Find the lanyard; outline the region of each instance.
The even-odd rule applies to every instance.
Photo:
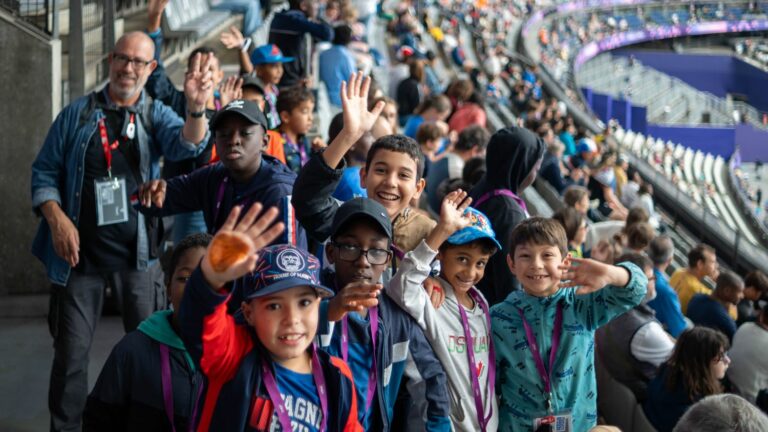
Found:
[[[478,206],[487,201],[492,197],[499,196],[506,196],[511,198],[522,208],[526,215],[528,215],[527,207],[523,199],[509,189],[495,189],[495,190],[487,192],[480,197],[473,203],[473,207],[477,208]]]
[[[369,374],[368,384],[366,398],[366,413],[370,410],[375,394],[377,381],[376,377],[377,373],[376,351],[378,327],[378,307],[375,306],[368,309],[370,324],[370,328],[372,344],[372,359],[373,367]],[[342,318],[342,342],[341,346],[343,361],[348,362],[348,345],[349,341],[348,330],[348,319],[346,315]]]
[[[306,164],[308,160],[308,157],[305,149],[301,142],[295,143],[289,140],[286,134],[284,133],[281,135],[287,144],[298,152],[300,157],[300,165],[302,166]]]
[[[173,432],[176,432],[174,417],[174,407],[172,386],[170,358],[168,346],[164,344],[159,344],[161,360],[161,368],[162,388],[165,411]],[[190,432],[194,430],[195,423],[199,402],[203,386],[201,382],[198,386],[197,393],[191,416],[188,420],[188,429]]]
[[[487,416],[484,415],[485,411],[479,381],[479,374],[476,366],[474,352],[474,345],[466,312],[463,307],[459,302],[458,307],[461,318],[470,367],[469,369],[474,399],[476,407],[478,420],[482,431],[486,431],[487,426],[493,414],[492,402],[489,407],[489,412]],[[495,375],[496,371],[495,362],[495,351],[493,340],[489,338],[489,346],[488,373],[487,386],[489,399],[494,397],[495,393]],[[468,293],[473,300],[480,306],[485,316],[488,331],[490,334],[491,324],[488,305],[476,291],[473,287]]]
[[[214,210],[213,221],[214,228],[218,219],[220,210],[224,197],[229,180],[229,178],[227,175],[222,181],[219,186],[217,193],[217,197],[215,206]],[[254,202],[252,198],[246,201],[246,205],[243,206],[243,214],[249,209],[251,204]]]
[[[118,140],[115,140],[111,145],[109,142],[104,116],[98,120],[98,126],[102,145],[107,165],[107,171],[110,178],[112,177],[111,171],[112,163],[112,151],[118,148],[119,144]],[[133,133],[129,132],[135,130],[135,113],[130,113],[130,122],[128,126],[129,135]]]
[[[527,343],[535,362],[536,368],[544,384],[544,389],[546,400],[546,407],[550,414],[552,414],[551,370],[553,369],[557,351],[559,346],[562,332],[563,310],[562,304],[558,302],[552,337],[552,344],[549,354],[549,372],[545,368],[539,348],[530,325],[525,318],[522,310],[518,308],[519,313],[524,327]]]
[[[283,399],[281,395],[271,368],[264,359],[262,363],[263,381],[270,399],[275,408],[283,432],[288,432],[292,431],[291,422]],[[320,401],[322,416],[320,432],[325,432],[327,428],[328,406],[328,399],[325,380],[318,356],[314,344],[310,348],[312,352],[311,359],[311,363],[312,373]]]

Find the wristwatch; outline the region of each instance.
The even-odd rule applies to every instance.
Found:
[[[202,118],[205,114],[205,109],[202,109],[204,110],[194,112],[192,111],[187,110],[188,115],[192,117],[193,118]]]

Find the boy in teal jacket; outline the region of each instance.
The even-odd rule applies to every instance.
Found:
[[[494,306],[491,311],[498,374],[497,387],[499,394],[499,431],[587,431],[597,423],[596,386],[594,370],[594,333],[596,329],[640,303],[645,295],[648,281],[642,270],[630,263],[622,263],[617,266],[603,264],[593,260],[571,258],[567,253],[566,233],[558,222],[543,218],[531,218],[520,223],[513,231],[509,240],[508,266],[524,288],[513,292],[501,303]]]

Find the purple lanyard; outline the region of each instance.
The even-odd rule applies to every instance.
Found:
[[[300,157],[300,162],[302,166],[308,161],[308,157],[304,148],[304,146],[299,143],[292,142],[288,139],[287,135],[283,133],[282,136],[286,143],[293,148],[299,153]]]
[[[292,431],[291,421],[277,385],[276,381],[271,368],[264,359],[262,363],[263,381],[270,399],[277,413],[283,432],[288,432]],[[312,352],[311,359],[312,373],[320,401],[322,416],[320,432],[325,432],[327,428],[328,408],[328,399],[325,380],[320,362],[314,344],[310,348]]]
[[[377,379],[376,378],[377,372],[376,354],[378,323],[378,308],[375,306],[368,309],[370,324],[370,328],[372,344],[372,360],[373,366],[369,376],[366,398],[366,413],[370,410],[376,390]],[[342,340],[341,344],[342,354],[342,358],[346,363],[348,360],[348,345],[349,341],[348,330],[348,319],[346,315],[342,319]]]
[[[475,404],[477,412],[477,417],[482,431],[486,431],[487,426],[493,414],[492,401],[489,405],[489,412],[487,416],[484,415],[485,412],[483,400],[480,388],[479,377],[475,361],[474,348],[471,332],[466,312],[463,307],[459,302],[458,307],[461,318],[470,367],[470,376]],[[495,375],[496,371],[495,358],[495,350],[492,338],[489,339],[488,379],[487,384],[489,400],[495,396]],[[473,287],[468,293],[473,300],[481,307],[486,318],[487,328],[490,335],[491,323],[488,305],[476,291]]]
[[[525,318],[522,310],[518,308],[519,313],[524,327],[527,343],[535,362],[536,368],[544,384],[544,389],[546,400],[546,407],[550,414],[552,414],[551,369],[553,369],[557,351],[561,340],[563,315],[563,307],[561,303],[558,303],[552,336],[552,344],[549,354],[549,372],[545,368],[539,348],[530,325]]]
[[[528,214],[527,207],[523,199],[510,190],[508,189],[495,189],[495,190],[487,192],[473,202],[473,207],[477,208],[479,206],[486,201],[493,197],[498,196],[506,196],[512,198],[524,211],[526,215]]]
[[[162,388],[165,411],[173,432],[176,432],[174,418],[174,406],[172,386],[172,379],[170,361],[170,356],[168,346],[164,344],[159,344],[161,363]],[[201,382],[198,387],[194,405],[191,416],[188,421],[188,431],[193,431],[195,426],[199,401],[202,391],[203,386]]]
[[[218,220],[220,210],[224,197],[227,185],[229,181],[229,177],[225,177],[220,184],[217,192],[217,196],[216,205],[215,205],[213,222],[214,226]],[[249,208],[253,201],[252,199],[244,201],[247,203],[243,207],[243,212],[241,213],[241,217]]]

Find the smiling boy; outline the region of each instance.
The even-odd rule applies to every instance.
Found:
[[[165,216],[192,211],[202,210],[209,233],[215,233],[235,205],[245,206],[245,210],[255,202],[259,202],[266,206],[274,206],[279,209],[281,219],[287,228],[282,236],[276,240],[276,244],[287,243],[306,248],[306,240],[304,232],[293,216],[290,199],[295,176],[287,167],[272,157],[261,153],[266,143],[266,119],[256,103],[245,100],[235,100],[218,112],[211,120],[210,127],[214,137],[216,150],[221,162],[197,170],[190,174],[165,180],[154,180],[139,186],[140,212],[156,216]]]
[[[319,282],[319,261],[313,256],[288,244],[261,248],[275,239],[285,226],[281,223],[271,225],[277,215],[275,207],[256,218],[262,208],[257,202],[240,220],[240,207],[235,208],[212,241],[198,269],[194,271],[187,285],[179,312],[182,337],[197,366],[206,378],[207,386],[197,430],[232,431],[236,430],[283,431],[303,430],[312,432],[329,431],[362,432],[358,422],[356,392],[349,368],[342,360],[315,349],[313,342],[317,328],[320,300],[334,293]],[[236,324],[226,307],[233,279],[243,282],[242,310],[247,325]]]
[[[300,172],[295,184],[293,202],[297,216],[312,238],[318,241],[325,241],[331,234],[333,217],[340,204],[331,196],[342,177],[345,166],[343,159],[345,154],[365,132],[369,131],[386,104],[382,100],[369,112],[365,103],[370,85],[370,77],[363,79],[362,73],[350,76],[350,84],[342,84],[342,102],[344,117],[344,128],[323,153],[314,156]],[[368,197],[380,203],[385,209],[393,224],[394,243],[399,251],[410,251],[435,227],[435,222],[418,212],[411,209],[410,204],[413,199],[418,199],[425,186],[425,181],[422,177],[424,166],[423,156],[416,141],[402,135],[389,135],[376,140],[368,153],[365,165],[360,172],[361,184],[367,191]]]
[[[564,228],[556,220],[536,217],[520,222],[509,237],[510,252],[506,259],[510,269],[524,289],[510,293],[504,301],[492,307],[491,314],[499,388],[499,431],[537,430],[541,425],[554,427],[546,430],[586,431],[595,425],[597,418],[594,364],[594,334],[596,329],[637,305],[645,297],[648,281],[642,270],[632,263],[622,263],[617,266],[604,264],[593,260],[572,258],[567,253],[567,240]],[[567,425],[568,429],[554,429],[555,424]]]
[[[378,202],[365,198],[355,198],[340,206],[333,220],[331,242],[326,244],[326,254],[336,271],[325,271],[322,281],[328,286],[335,287],[336,296],[321,305],[319,333],[322,347],[332,355],[341,357],[350,364],[358,392],[360,421],[366,430],[388,431],[393,428],[393,411],[403,375],[408,375],[409,379],[423,382],[423,394],[411,396],[423,401],[426,408],[426,423],[422,430],[433,431],[450,431],[450,424],[445,372],[418,324],[389,298],[381,293],[382,285],[378,284],[393,255],[390,249],[392,232],[391,223],[385,209]]]

